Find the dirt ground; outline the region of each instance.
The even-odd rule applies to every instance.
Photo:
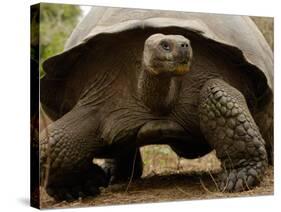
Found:
[[[41,208],[48,208],[80,207],[125,204],[175,201],[192,200],[237,197],[265,195],[273,195],[274,186],[273,179],[273,167],[269,167],[265,174],[264,179],[260,185],[252,190],[236,193],[223,193],[218,191],[213,177],[220,171],[220,163],[215,156],[214,152],[202,158],[190,160],[179,158],[172,151],[169,147],[163,146],[148,146],[141,149],[144,165],[144,170],[142,178],[138,180],[114,185],[101,189],[101,194],[96,197],[89,197],[71,202],[57,202],[47,194],[42,187],[41,192]]]

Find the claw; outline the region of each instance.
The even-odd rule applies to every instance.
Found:
[[[234,190],[239,192],[244,190],[244,186],[243,185],[244,183],[242,179],[238,179],[235,186]]]

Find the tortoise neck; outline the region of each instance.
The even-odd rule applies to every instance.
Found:
[[[179,77],[165,76],[158,76],[150,74],[149,72],[143,69],[140,74],[138,85],[138,94],[139,96],[146,106],[150,108],[153,113],[160,114],[164,114],[170,112],[178,96],[180,88],[181,83],[181,79]]]

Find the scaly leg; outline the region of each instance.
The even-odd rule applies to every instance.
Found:
[[[87,195],[96,196],[99,192],[99,187],[108,185],[106,175],[100,167],[92,163],[93,157],[102,150],[103,145],[98,139],[96,133],[96,127],[99,120],[95,120],[95,113],[88,108],[84,107],[74,109],[52,124],[47,127],[40,135],[40,166],[41,182],[46,188],[48,194],[58,200],[69,200],[76,199],[80,196],[82,197]]]
[[[264,140],[247,106],[245,98],[239,91],[222,80],[217,79],[213,79],[206,82],[200,93],[200,104],[199,108],[200,120],[200,126],[203,133],[206,138],[216,151],[218,157],[222,162],[224,170],[220,177],[220,190],[225,191],[238,191],[247,190],[258,184],[261,180],[265,170],[268,164],[267,159],[267,154]]]

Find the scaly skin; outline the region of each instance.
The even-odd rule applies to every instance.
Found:
[[[200,94],[200,106],[199,110],[200,114],[200,126],[206,138],[216,151],[218,157],[221,161],[225,170],[219,177],[220,183],[219,190],[226,191],[238,191],[247,190],[258,184],[261,180],[265,170],[268,165],[264,139],[262,137],[256,124],[250,113],[243,95],[238,90],[221,80],[215,79],[206,82]]]
[[[45,184],[47,193],[52,196],[57,200],[69,200],[76,199],[80,196],[96,196],[99,192],[99,187],[107,185],[108,181],[105,173],[100,167],[92,163],[93,156],[101,150],[103,145],[97,140],[96,133],[94,116],[95,112],[86,107],[78,107],[70,112],[54,123],[48,126],[40,135],[40,164],[41,184]]]
[[[179,35],[173,35],[153,34],[145,41],[144,48],[141,73],[138,80],[138,94],[142,102],[150,109],[152,114],[166,114],[170,112],[174,106],[179,94],[182,76],[184,76],[190,69],[192,54],[192,50],[189,40],[183,36]]]

